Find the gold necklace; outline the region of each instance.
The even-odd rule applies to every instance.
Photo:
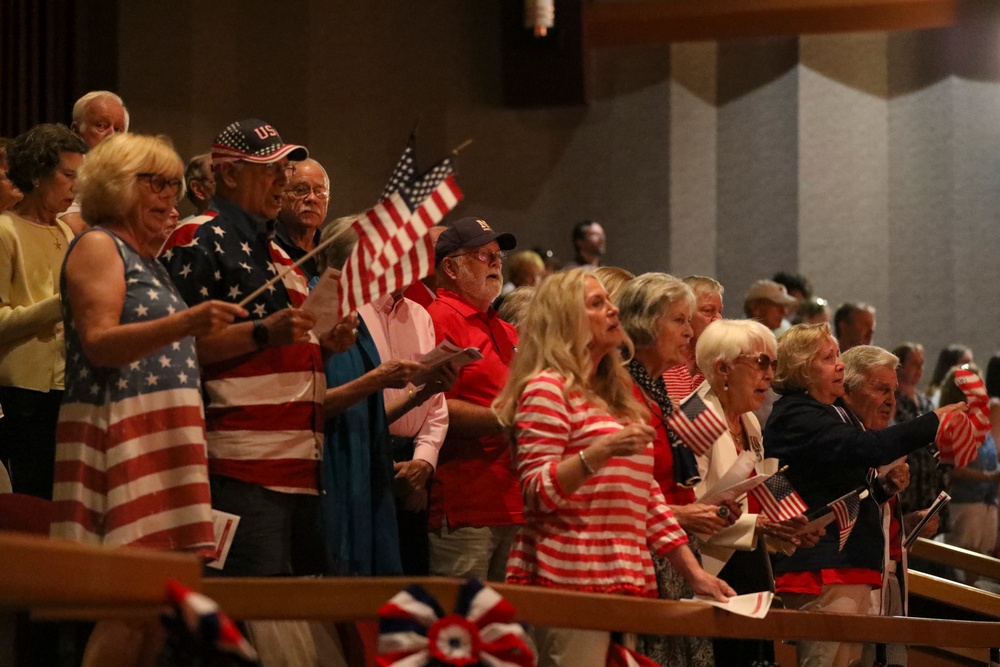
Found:
[[[52,236],[56,249],[62,249],[61,241],[66,237],[62,236],[61,231],[58,226],[58,222],[51,224],[43,222],[37,218],[25,214],[21,214],[21,217],[30,222],[42,227]]]

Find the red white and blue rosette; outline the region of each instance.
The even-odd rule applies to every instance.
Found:
[[[380,667],[435,667],[447,665],[459,667],[531,667],[536,664],[535,656],[526,643],[523,626],[513,622],[515,608],[494,591],[475,580],[469,580],[460,589],[454,613],[446,615],[434,597],[419,585],[411,585],[396,595],[380,608],[378,651],[375,663]]]

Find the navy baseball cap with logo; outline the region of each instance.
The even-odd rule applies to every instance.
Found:
[[[473,217],[467,217],[454,222],[440,234],[435,247],[435,263],[440,263],[443,258],[462,248],[473,248],[483,246],[496,240],[501,250],[506,251],[516,248],[516,238],[511,233],[496,233],[485,220]]]
[[[235,122],[226,127],[218,136],[212,146],[212,161],[230,161],[239,160],[261,164],[272,163],[286,157],[292,161],[300,161],[308,158],[308,150],[303,146],[284,143],[277,131],[271,125],[260,119],[243,119]]]

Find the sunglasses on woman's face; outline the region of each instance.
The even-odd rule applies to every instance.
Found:
[[[761,371],[767,371],[769,368],[773,373],[777,368],[777,359],[773,360],[766,354],[755,355],[741,354],[737,358],[747,359],[754,363]]]

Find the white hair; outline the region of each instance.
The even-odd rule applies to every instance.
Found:
[[[702,333],[697,342],[695,355],[698,368],[712,385],[718,380],[715,365],[720,361],[730,365],[742,354],[751,354],[758,350],[765,352],[773,359],[777,359],[777,345],[774,335],[766,326],[755,320],[740,320],[722,319],[710,323]]]
[[[90,104],[98,100],[105,99],[109,99],[115,102],[121,106],[124,112],[124,129],[127,133],[131,116],[121,97],[113,92],[105,90],[90,91],[78,99],[73,106],[72,115],[72,121],[77,124],[82,123],[86,111]]]
[[[843,353],[840,357],[845,366],[844,375],[844,386],[850,389],[856,389],[867,380],[871,369],[878,367],[887,367],[894,372],[899,363],[899,357],[880,347],[867,345],[853,347]]]

